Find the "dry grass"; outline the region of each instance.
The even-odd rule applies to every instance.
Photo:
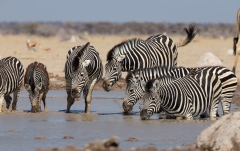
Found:
[[[1,57],[14,56],[18,58],[23,64],[25,69],[31,62],[38,61],[46,65],[49,73],[51,73],[55,75],[64,76],[64,66],[65,64],[67,51],[74,46],[85,44],[86,42],[90,42],[96,49],[99,53],[105,66],[107,52],[115,45],[123,41],[124,40],[136,37],[139,37],[145,39],[150,35],[121,36],[113,35],[108,36],[100,35],[85,35],[83,40],[75,42],[68,42],[70,41],[61,42],[60,37],[52,37],[48,38],[32,36],[22,35],[14,36],[10,35],[6,36],[0,36],[1,45],[0,48],[0,53]],[[232,48],[232,38],[224,39],[216,39],[205,37],[199,37],[201,36],[195,38],[193,42],[186,46],[178,49],[179,54],[178,61],[178,66],[193,67],[197,66],[196,63],[201,55],[202,55],[206,52],[212,52],[223,61],[224,66],[231,69],[234,61],[234,56],[227,54],[227,50]],[[26,44],[26,40],[28,38],[41,44],[41,47],[48,48],[52,49],[44,50],[40,49],[36,52],[28,51]],[[176,43],[181,39],[185,38],[182,36],[170,36]],[[240,62],[239,60],[236,72],[237,76],[240,77]],[[126,74],[127,73],[123,74],[123,79]]]

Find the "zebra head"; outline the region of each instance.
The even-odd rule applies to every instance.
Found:
[[[87,50],[89,49],[90,45],[89,41],[87,44],[85,44],[74,58],[72,62],[73,76],[72,74],[71,89],[72,97],[75,98],[79,98],[82,91],[89,81],[88,73],[87,69],[91,63],[91,60],[88,60],[84,59],[87,55]]]
[[[112,87],[116,82],[117,81],[118,81],[122,74],[122,62],[125,57],[125,55],[121,55],[109,61],[108,62],[105,66],[105,76],[104,81],[102,86],[105,91],[110,91]]]
[[[73,72],[74,70],[72,80],[72,89],[71,87],[72,93],[72,97],[77,98],[79,98],[82,91],[89,81],[88,73],[86,68],[91,62],[90,60],[86,60],[78,63],[80,64],[76,67],[74,67]]]
[[[160,110],[160,99],[158,93],[154,90],[159,89],[156,87],[159,87],[159,81],[157,80],[151,80],[147,82],[146,87],[146,92],[144,96],[143,97],[143,107],[141,107],[141,109],[140,116],[142,120],[146,120],[150,119],[151,115],[152,117],[153,113],[155,113]]]
[[[29,82],[31,83],[27,84],[24,85],[26,90],[29,92],[29,97],[31,104],[31,112],[33,113],[40,112],[41,108],[41,103],[40,105],[41,101],[40,103],[41,100],[39,99],[40,97],[40,90],[42,90],[42,82],[40,82],[37,84]]]
[[[143,79],[142,76],[142,71],[138,71],[134,73],[134,74],[130,72],[131,75],[127,75],[126,79],[127,81],[127,86],[125,94],[126,94],[124,99],[123,104],[122,106],[125,112],[131,111],[133,107],[142,96],[145,91],[145,87],[146,83]]]

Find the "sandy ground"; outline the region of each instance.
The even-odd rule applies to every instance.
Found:
[[[108,52],[112,47],[121,42],[128,39],[136,37],[146,39],[149,35],[120,36],[114,35],[107,36],[105,35],[83,35],[81,39],[74,42],[66,41],[61,41],[59,37],[51,37],[47,38],[34,36],[20,35],[15,36],[11,35],[6,36],[0,35],[0,57],[3,58],[9,56],[14,56],[18,58],[22,63],[25,69],[31,63],[35,61],[41,62],[46,65],[51,79],[51,89],[65,89],[64,71],[64,67],[66,60],[66,55],[69,49],[75,46],[82,45],[89,42],[94,46],[99,53],[104,65],[106,64],[106,56]],[[224,38],[213,38],[197,36],[191,43],[184,47],[178,48],[179,57],[178,58],[178,65],[188,67],[194,67],[198,66],[197,62],[200,56],[207,52],[211,52],[223,61],[223,65],[230,69],[232,69],[233,64],[235,57],[227,53],[228,49],[232,49],[232,38],[222,39]],[[26,44],[26,39],[29,39],[38,43],[38,52],[28,51]],[[125,85],[124,80],[122,79],[113,87],[113,90],[125,90]],[[186,38],[183,36],[170,36],[176,43],[180,40]],[[240,77],[240,61],[238,61],[238,65],[236,70],[236,74],[239,79]],[[102,81],[98,81],[100,82],[94,88],[98,90],[102,90],[101,83],[102,85]],[[125,78],[127,73],[123,73],[122,78]],[[43,48],[50,48],[50,50],[43,50]]]

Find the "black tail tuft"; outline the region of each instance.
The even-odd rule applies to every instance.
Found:
[[[196,26],[192,24],[190,24],[188,28],[184,28],[183,30],[187,33],[187,36],[185,40],[178,43],[177,46],[177,47],[181,47],[186,45],[191,42],[194,38],[199,32],[199,29],[196,29]]]

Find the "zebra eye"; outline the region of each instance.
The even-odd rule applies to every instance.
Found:
[[[117,67],[113,67],[114,72],[116,69],[117,71]]]
[[[130,92],[133,92],[134,90],[135,89],[130,89]]]
[[[155,100],[155,97],[153,97],[152,100]]]
[[[80,76],[83,76],[85,74],[81,73]]]

